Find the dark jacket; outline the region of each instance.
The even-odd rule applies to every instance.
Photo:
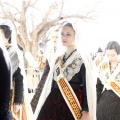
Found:
[[[17,104],[22,104],[23,102],[23,76],[21,74],[21,70],[18,66],[18,68],[13,75],[13,79],[15,82],[15,92],[14,103]]]
[[[11,72],[10,63],[8,61],[10,60],[7,61],[7,58],[6,60],[2,49],[0,47],[0,119],[2,115],[3,116],[7,113],[9,109],[10,97],[10,92],[11,78]],[[7,62],[9,63],[7,66]]]

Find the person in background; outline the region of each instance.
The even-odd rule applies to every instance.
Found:
[[[98,66],[102,60],[103,58],[103,50],[99,47],[97,53],[96,54],[95,61],[94,59],[96,67],[98,67]]]
[[[0,81],[0,120],[12,120],[12,114],[9,108],[10,101],[10,97],[11,81],[11,66],[9,57],[7,52],[4,46],[3,41],[3,32],[4,31],[0,30],[0,78],[1,76]]]
[[[102,62],[100,66],[99,67],[99,74],[98,78],[99,78],[97,82],[97,120],[119,120],[120,118],[120,46],[118,42],[114,41],[109,41],[107,45],[105,51],[105,57],[104,57]]]
[[[44,71],[44,69],[46,65],[46,58],[45,58],[43,49],[40,49],[39,47],[38,52],[38,60],[39,66],[37,67],[40,71],[40,80],[42,76],[42,75]]]
[[[45,52],[43,53],[44,55],[42,61],[43,59],[43,64],[40,65],[44,65],[44,70],[42,74],[41,79],[37,87],[35,94],[32,99],[31,102],[31,104],[33,112],[37,111],[36,110],[36,109],[39,99],[40,96],[46,80],[49,72],[50,70],[50,66],[53,59],[55,55],[57,49],[58,41],[58,30],[54,30],[51,34],[51,39],[47,44],[47,49],[43,51]]]
[[[53,58],[54,54],[55,55],[58,45],[57,47],[58,43],[58,35],[59,31],[58,30],[54,30],[53,32],[52,30],[51,36],[51,40],[47,42],[47,47],[44,54],[45,54],[46,59],[48,60],[49,64],[52,62]]]
[[[39,53],[37,55],[38,59],[34,58],[34,56],[28,51],[25,52],[25,57],[29,64],[29,66],[34,67],[32,68],[37,68],[41,67],[40,64],[42,62],[38,61],[42,58],[41,57],[43,58],[43,53],[44,55],[44,59],[42,60],[46,62],[47,61],[48,61],[50,65],[52,61],[52,59],[53,59],[57,49],[58,41],[58,30],[54,30],[53,32],[52,30],[51,36],[51,40],[50,40],[46,43],[46,47],[44,48],[39,48],[37,52]]]
[[[19,61],[17,52],[14,48],[12,44],[11,37],[12,32],[9,26],[5,25],[0,25],[0,30],[2,30],[4,35],[3,40],[4,40],[4,44],[7,50],[11,61],[12,71],[12,85],[13,83],[12,92],[11,105],[11,109],[13,116],[14,119],[17,119],[15,118],[20,116],[19,114],[18,116],[16,115],[21,113],[20,110],[22,109],[23,99],[23,77],[21,73],[21,68],[19,66]]]

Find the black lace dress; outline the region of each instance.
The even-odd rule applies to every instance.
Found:
[[[97,95],[98,99],[97,110],[97,120],[120,120],[120,98],[111,90],[107,90],[105,89],[102,93],[103,87],[103,86],[98,78],[97,87]]]
[[[52,88],[50,93],[45,102],[38,116],[37,120],[74,120],[74,118],[65,101],[58,87],[57,83],[53,80]],[[79,72],[75,74],[69,82],[69,83],[72,87],[81,105],[82,109],[83,110],[88,111],[87,99],[86,92],[86,87],[85,72],[85,68],[84,64],[82,64]]]

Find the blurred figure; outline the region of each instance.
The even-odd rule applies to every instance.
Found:
[[[45,58],[43,49],[38,49],[38,64],[39,64],[37,68],[40,70],[40,79],[41,77],[43,72],[46,65],[46,58]]]
[[[22,109],[23,99],[23,77],[21,73],[21,70],[19,66],[19,61],[17,52],[13,46],[12,44],[11,37],[12,32],[9,26],[5,25],[0,25],[0,28],[3,32],[4,37],[3,35],[4,44],[7,50],[11,61],[12,69],[12,85],[13,83],[12,92],[11,105],[11,109],[13,116],[14,119],[19,119],[17,118],[21,119],[21,115],[22,117],[20,110]]]
[[[7,52],[4,46],[3,42],[4,34],[2,30],[0,28],[0,78],[1,76],[0,81],[0,120],[12,120],[12,114],[9,108],[10,100],[10,90],[12,86],[11,85],[11,69],[10,60]]]
[[[41,65],[45,66],[44,67],[44,72],[42,73],[41,80],[40,80],[36,90],[36,92],[31,101],[31,104],[33,112],[35,112],[39,99],[40,96],[46,80],[49,72],[51,63],[54,59],[55,54],[58,46],[58,30],[56,30],[52,32],[51,35],[51,39],[47,44],[47,48],[45,52],[44,53],[44,57],[42,59],[43,63]],[[44,62],[45,60],[45,64]]]
[[[45,52],[45,56],[49,63],[49,65],[52,61],[57,49],[58,41],[58,33],[59,31],[58,30],[54,30],[51,34],[51,39],[48,43],[47,41],[47,50]]]
[[[120,46],[118,42],[114,41],[111,41],[107,44],[105,52],[105,56],[99,67],[99,78],[97,82],[97,115],[97,120],[119,120],[120,118]]]
[[[96,54],[95,61],[94,59],[96,67],[98,67],[98,66],[102,60],[103,58],[103,53],[104,53],[102,49],[99,47],[97,53]]]

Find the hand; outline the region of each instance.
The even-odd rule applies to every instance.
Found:
[[[83,111],[82,114],[81,120],[90,120],[89,113],[90,112],[87,112]]]
[[[22,105],[16,105],[14,104],[13,108],[13,112],[16,113],[20,110],[21,106]]]

